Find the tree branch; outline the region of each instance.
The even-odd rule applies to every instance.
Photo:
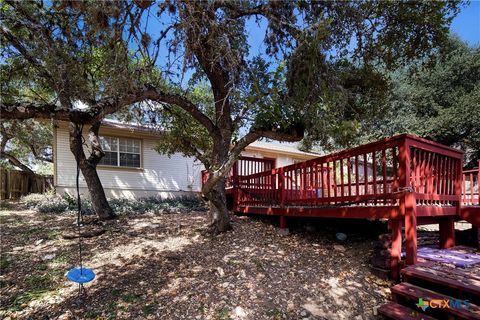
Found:
[[[172,94],[154,90],[146,94],[150,100],[162,103],[172,104],[179,107],[188,113],[196,120],[207,129],[208,132],[212,134],[218,134],[219,130],[217,126],[213,123],[211,119],[207,116],[194,104],[190,100],[185,97],[176,94]]]
[[[55,90],[59,89],[51,74],[42,65],[36,58],[32,56],[29,52],[23,45],[21,41],[15,36],[13,34],[9,29],[2,25],[0,28],[0,34],[2,34],[15,49],[19,51],[22,56],[36,67],[40,75],[45,78],[45,79]]]
[[[294,25],[283,20],[276,16],[274,12],[270,9],[269,5],[260,5],[255,7],[249,8],[240,8],[239,6],[235,6],[235,2],[229,1],[222,1],[218,7],[219,8],[225,8],[230,10],[230,17],[233,19],[237,19],[243,17],[253,16],[258,15],[262,16],[271,22],[287,30],[296,40],[300,40],[303,34],[301,30]]]
[[[0,102],[0,114],[2,118],[10,120],[13,119],[22,120],[34,118],[45,119],[53,119],[66,121],[70,121],[78,123],[83,123],[92,121],[93,115],[81,110],[70,110],[60,109],[59,105],[51,104],[19,103],[8,104],[8,103]]]
[[[94,166],[96,166],[105,154],[104,153],[102,149],[98,138],[98,134],[101,123],[101,121],[95,121],[91,126],[89,130],[88,137],[90,143],[91,149],[91,153],[87,161]]]
[[[42,161],[53,163],[53,159],[52,158],[48,158],[43,156],[39,154],[38,153],[33,144],[28,144],[29,148],[30,148],[31,152],[35,159]]]

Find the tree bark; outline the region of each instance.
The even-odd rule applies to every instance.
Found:
[[[116,215],[107,201],[105,193],[96,169],[97,164],[104,155],[98,142],[98,131],[100,126],[100,122],[96,122],[90,127],[89,134],[89,138],[91,146],[91,154],[87,159],[83,149],[83,126],[77,125],[79,124],[70,123],[69,129],[70,137],[70,148],[78,164],[87,185],[94,210],[100,220],[107,220],[116,218]]]
[[[210,210],[209,211],[209,225],[208,232],[215,235],[229,230],[232,228],[230,222],[230,213],[227,207],[225,185],[225,181],[226,179],[222,177],[219,181],[216,182],[210,190],[205,195],[209,201]]]
[[[104,190],[97,172],[95,167],[91,165],[87,162],[84,162],[80,167],[83,176],[87,185],[92,203],[92,207],[100,220],[107,220],[116,218],[116,215],[110,206],[106,198]]]

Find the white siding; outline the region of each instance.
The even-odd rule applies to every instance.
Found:
[[[153,149],[160,137],[144,136],[142,140],[142,170],[125,170],[117,168],[111,169],[98,167],[97,170],[107,196],[118,198],[122,197],[131,198],[154,196],[169,197],[181,194],[201,191],[201,172],[204,167],[201,163],[191,158],[184,157],[180,154],[176,154],[170,157],[160,154]],[[55,159],[56,167],[56,188],[59,193],[67,192],[71,194],[75,194],[76,163],[70,150],[68,130],[64,124],[56,129]],[[290,155],[276,154],[274,150],[263,151],[251,150],[247,150],[241,155],[261,158],[276,158],[276,167],[289,165],[302,159]],[[130,134],[128,130],[115,129],[123,136],[128,135],[133,138],[138,138],[134,133]],[[80,186],[83,194],[87,195],[85,182],[82,175],[80,175]],[[108,133],[109,136],[115,136],[115,133]]]
[[[149,194],[157,192],[175,192],[190,191],[199,192],[201,187],[200,173],[203,168],[201,164],[193,159],[185,157],[179,154],[175,154],[170,157],[160,154],[153,149],[155,145],[155,138],[142,138],[143,150],[143,170],[131,171],[116,169],[98,168],[98,173],[103,186],[111,196],[128,196],[128,193]],[[75,187],[76,164],[69,147],[69,137],[67,129],[60,127],[57,131],[56,161],[57,165],[57,187],[62,190]],[[121,189],[129,192],[125,194],[116,194],[109,189]],[[80,178],[80,187],[87,187],[82,176]]]

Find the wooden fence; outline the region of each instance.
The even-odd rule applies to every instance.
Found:
[[[0,167],[0,199],[17,199],[30,193],[42,193],[54,188],[53,187],[53,176],[39,176],[41,175],[32,176],[25,172],[14,170],[7,170]]]

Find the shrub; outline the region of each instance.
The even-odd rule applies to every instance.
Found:
[[[37,205],[36,208],[39,212],[44,213],[62,213],[68,210],[68,204],[63,198],[59,197],[53,197],[47,201],[42,202]]]
[[[67,193],[65,193],[62,197],[64,200],[68,205],[68,209],[71,211],[77,211],[78,209],[77,202],[77,198]],[[87,198],[81,197],[81,205],[82,213],[86,215],[95,213],[93,212],[91,200]]]
[[[66,211],[68,207],[68,203],[61,197],[57,195],[53,194],[30,194],[23,197],[21,201],[27,207],[31,209],[35,209],[42,213],[62,213]]]
[[[0,202],[0,210],[7,210],[12,209],[12,207],[11,203],[8,202],[4,200],[3,200],[1,201]]]
[[[33,209],[35,209],[39,204],[44,202],[50,198],[50,195],[37,193],[32,193],[21,198],[21,202],[28,208]]]
[[[201,199],[197,197],[186,197],[180,197],[164,199],[153,197],[138,199],[110,199],[109,203],[113,210],[119,215],[142,214],[149,212],[154,213],[167,213],[176,210],[205,210],[205,202]],[[77,210],[77,199],[69,194],[65,194],[61,196],[54,194],[31,194],[22,198],[23,204],[31,209],[35,209],[42,213],[61,213]],[[82,214],[93,214],[92,204],[90,200],[82,197]]]
[[[202,199],[195,197],[186,197],[169,198],[165,199],[154,197],[144,198],[136,200],[124,199],[111,199],[109,202],[112,208],[116,213],[121,215],[136,214],[141,214],[149,212],[153,213],[166,212],[172,209],[189,210],[204,210],[205,204]]]

